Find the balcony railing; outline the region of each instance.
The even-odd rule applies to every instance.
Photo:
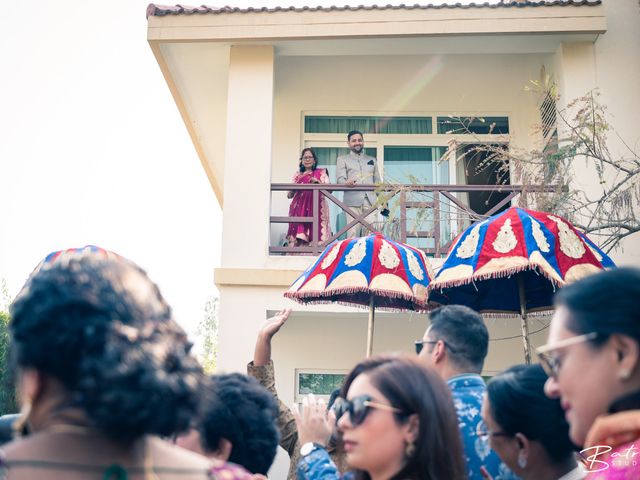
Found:
[[[317,255],[329,244],[342,236],[354,225],[360,224],[370,232],[381,231],[391,238],[406,243],[421,242],[417,239],[429,239],[430,246],[417,245],[428,255],[439,257],[445,255],[454,239],[470,224],[494,214],[509,206],[513,200],[519,200],[520,206],[525,206],[525,196],[521,195],[525,188],[521,185],[437,185],[389,184],[382,187],[374,185],[357,185],[350,187],[343,184],[303,184],[271,183],[271,192],[312,191],[313,216],[305,217],[295,217],[276,215],[269,217],[272,228],[276,224],[287,224],[292,222],[312,224],[312,241],[306,246],[294,246],[270,245],[269,254],[296,254]],[[379,205],[374,205],[364,213],[358,214],[336,197],[334,192],[351,191],[374,191],[385,198],[388,205],[392,206],[392,220],[371,222],[366,219],[369,215],[379,210]],[[335,232],[325,242],[318,242],[320,228],[319,213],[321,198],[325,198],[338,209],[338,213],[344,212],[353,218]],[[500,197],[493,200],[484,212],[480,213],[472,209],[464,197],[482,192]],[[553,186],[526,186],[526,193],[552,192],[557,188]],[[428,215],[412,214],[419,211]]]

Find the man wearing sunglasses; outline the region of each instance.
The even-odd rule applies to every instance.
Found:
[[[451,390],[459,422],[464,448],[469,480],[482,480],[480,467],[484,466],[495,480],[517,479],[500,460],[495,452],[491,450],[487,441],[477,433],[482,422],[481,411],[483,396],[486,389],[484,381],[480,375],[488,349],[489,334],[482,318],[478,313],[467,307],[458,305],[449,305],[434,310],[429,314],[430,324],[422,339],[415,342],[416,352],[423,364],[435,370],[447,383]]]

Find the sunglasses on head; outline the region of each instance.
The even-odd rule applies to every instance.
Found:
[[[396,413],[403,413],[399,408],[373,401],[372,397],[368,395],[363,395],[354,398],[351,400],[347,400],[341,397],[337,398],[332,408],[335,414],[336,422],[346,413],[349,413],[350,422],[353,426],[357,426],[363,423],[371,408],[384,410]]]

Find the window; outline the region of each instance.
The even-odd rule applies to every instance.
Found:
[[[295,382],[296,387],[295,394],[295,401],[300,402],[304,396],[310,393],[327,400],[333,391],[341,387],[347,374],[347,370],[322,370],[296,369],[295,373],[296,377]]]
[[[449,161],[440,161],[446,151],[446,147],[385,146],[384,150],[385,168],[385,179],[390,182],[409,184],[415,183],[436,184],[450,184]],[[407,208],[407,243],[418,248],[435,248],[434,220],[432,208],[423,209]],[[447,221],[448,215],[447,205],[443,203],[440,206],[440,240],[441,246],[445,244],[449,238],[450,225]],[[419,202],[424,205],[433,205],[433,194],[428,192],[412,192],[407,195],[407,202]],[[392,201],[390,207],[396,211],[400,200],[397,195]]]
[[[309,112],[302,117],[303,137],[303,147],[313,147],[319,158],[319,166],[327,168],[331,183],[336,181],[336,160],[339,155],[347,154],[346,135],[350,130],[361,130],[365,137],[365,153],[376,158],[382,179],[388,183],[421,184],[495,184],[499,175],[506,172],[477,168],[480,157],[471,155],[469,149],[478,144],[507,144],[507,140],[497,136],[509,134],[509,117],[497,115],[483,116],[427,115],[416,114],[403,115],[367,115],[357,111],[352,115]],[[454,219],[458,207],[451,207],[451,202],[440,195],[440,230],[436,233],[434,213],[428,208],[407,208],[407,243],[431,251],[437,251],[436,238],[440,238],[439,247],[445,247],[460,227],[461,215]],[[456,198],[479,212],[487,211],[503,197],[497,193],[487,194],[473,192],[473,194],[460,193],[454,194]],[[395,239],[402,226],[398,215],[394,221],[385,223],[381,216],[374,220],[374,226]],[[339,207],[329,201],[331,230],[337,233],[346,223],[346,216]],[[427,204],[435,202],[432,194],[414,192],[407,195],[407,201]],[[455,155],[445,155],[453,135],[457,135],[458,149]],[[337,191],[336,196],[341,199],[343,195]],[[392,200],[398,204],[399,196]],[[483,175],[476,174],[479,169]]]
[[[448,116],[446,117],[437,117],[437,128],[438,134],[509,134],[509,126],[508,117],[489,116],[481,117],[460,117]]]
[[[330,133],[345,134],[353,130],[358,130],[365,134],[398,134],[407,135],[428,134],[432,134],[432,121],[431,117],[418,117],[404,116],[396,117],[374,116],[306,116],[304,124],[304,133]]]

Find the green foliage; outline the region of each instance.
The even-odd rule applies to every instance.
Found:
[[[196,333],[201,341],[202,348],[198,355],[198,357],[206,374],[210,374],[215,373],[217,366],[217,351],[219,299],[216,297],[209,297],[204,306],[204,315],[197,328]]]
[[[11,365],[9,359],[10,342],[9,333],[9,314],[5,311],[0,311],[0,415],[18,412],[16,401],[15,388],[12,379]]]

